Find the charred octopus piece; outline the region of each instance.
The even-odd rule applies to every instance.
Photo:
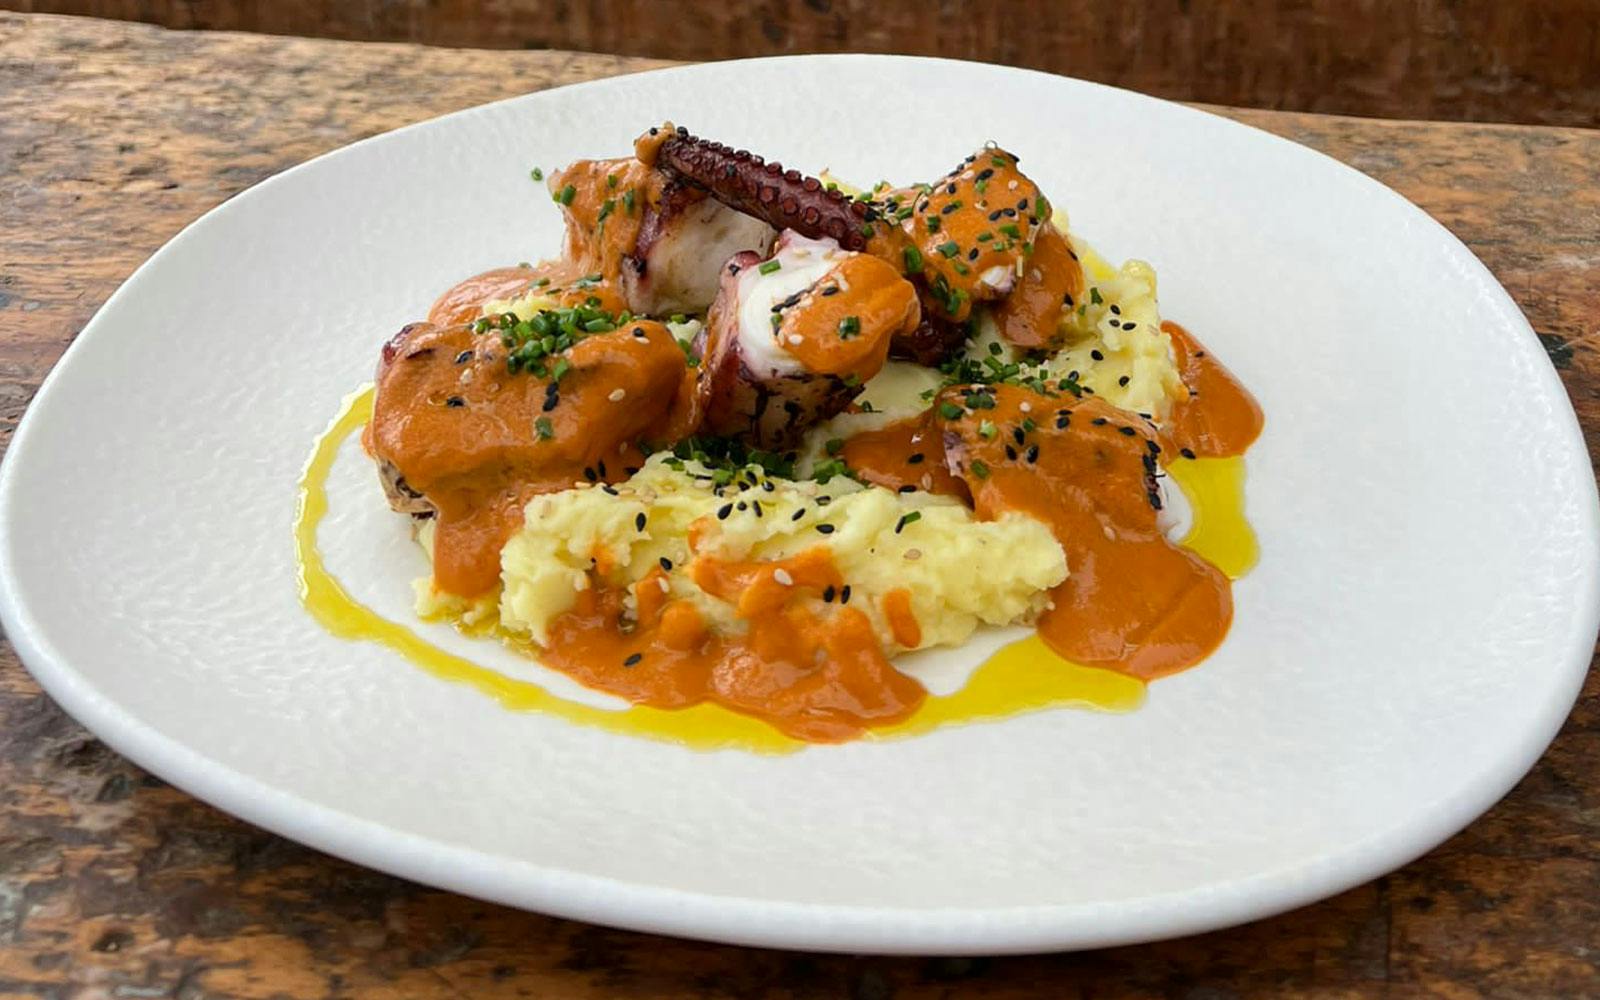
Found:
[[[761,220],[778,229],[791,229],[811,239],[832,239],[846,250],[866,250],[872,222],[879,216],[872,206],[851,200],[837,190],[828,190],[820,181],[748,152],[694,136],[680,128],[659,145],[656,162],[664,170],[702,186],[730,207]]]
[[[765,257],[778,233],[762,220],[735,210],[708,196],[703,188],[675,178],[663,184],[659,198],[646,206],[633,248],[621,261],[621,284],[629,309],[639,315],[701,314],[710,306],[718,289],[721,264],[740,252],[753,251]]]
[[[810,425],[840,413],[882,367],[891,340],[917,328],[920,310],[915,290],[896,270],[874,256],[846,251],[833,241],[808,240],[791,232],[780,239],[775,257],[765,262],[756,254],[739,254],[724,267],[722,285],[697,348],[701,356],[699,395],[703,406],[703,429],[711,434],[740,437],[764,448],[781,449],[794,443]]]

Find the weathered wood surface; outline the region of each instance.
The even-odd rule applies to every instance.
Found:
[[[715,0],[293,0],[0,0],[0,7],[140,20],[176,28],[244,30],[345,39],[496,48],[556,48],[692,60],[829,51],[874,51],[973,59],[1065,73],[1176,99],[1289,110],[1396,118],[1470,120],[1595,127],[1600,124],[1600,0],[1231,0],[1195,3],[1190,0],[938,0],[755,0],[739,4]]]
[[[1356,997],[1600,997],[1600,683],[1593,680],[1549,754],[1502,804],[1440,849],[1391,876],[1281,918],[1177,942],[1080,954],[986,960],[854,958],[788,954],[675,941],[520,913],[418,886],[333,860],[233,820],[144,774],[94,740],[52,706],[0,642],[0,996],[57,998],[762,997]],[[411,47],[183,33],[122,24],[0,14],[0,448],[50,365],[121,279],[184,224],[238,190],[323,150],[421,118],[532,89],[651,66],[647,61],[548,52],[471,54]],[[1324,150],[1396,187],[1440,218],[1482,256],[1531,317],[1579,410],[1594,455],[1600,438],[1600,133],[1574,130],[1365,121],[1282,113],[1224,112]]]

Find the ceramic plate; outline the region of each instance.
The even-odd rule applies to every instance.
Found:
[[[0,586],[6,631],[39,681],[66,709],[115,748],[173,783],[248,820],[348,859],[488,899],[602,923],[743,943],[851,951],[985,953],[1095,946],[1194,932],[1281,911],[1367,880],[1426,851],[1486,809],[1533,764],[1569,710],[1589,659],[1600,607],[1595,484],[1570,404],[1527,323],[1488,271],[1439,224],[1375,181],[1305,148],[1200,111],[1066,78],[952,62],[841,55],[707,65],[608,80],[496,103],[358,143],[265,182],[198,220],[143,266],[85,328],[33,402],[0,473]],[[1236,586],[1236,623],[1224,647],[1199,668],[1152,685],[1143,708],[1125,715],[1069,709],[780,756],[691,750],[504,709],[474,689],[433,678],[382,647],[330,638],[300,606],[291,534],[300,469],[343,397],[371,376],[379,343],[461,276],[557,251],[560,219],[528,169],[624,151],[642,128],[666,118],[794,165],[866,181],[936,176],[986,138],[1003,142],[1106,256],[1148,258],[1160,272],[1163,313],[1194,329],[1260,397],[1268,427],[1248,458],[1247,507],[1261,542],[1261,564]],[[374,595],[415,573],[418,558],[366,472],[334,483],[335,512],[323,529],[332,569]],[[334,544],[367,531],[374,545]]]

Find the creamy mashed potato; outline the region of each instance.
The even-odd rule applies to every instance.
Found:
[[[693,581],[691,564],[697,553],[726,560],[775,560],[818,546],[826,548],[852,591],[850,605],[867,613],[887,652],[901,651],[884,617],[883,600],[891,590],[905,589],[922,634],[918,648],[963,643],[979,625],[1028,622],[1048,605],[1047,590],[1066,578],[1065,555],[1044,524],[1018,514],[982,523],[956,501],[920,493],[904,495],[837,477],[825,484],[755,477],[770,484],[716,495],[703,467],[687,461],[679,471],[659,454],[631,479],[610,488],[580,487],[537,498],[528,504],[524,526],[503,548],[499,621],[506,628],[544,642],[553,619],[573,606],[578,592],[592,585],[591,571],[613,585],[630,583],[669,563],[665,581],[673,597],[693,601],[707,621],[726,630],[741,629],[732,606],[705,593]],[[826,535],[816,529],[823,523],[835,529]]]

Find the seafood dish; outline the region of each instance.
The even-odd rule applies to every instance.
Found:
[[[951,721],[990,718],[1046,704],[1035,695],[1059,676],[1135,687],[1198,664],[1222,644],[1234,616],[1232,585],[1254,556],[1242,519],[1243,454],[1263,428],[1262,412],[1247,390],[1191,333],[1160,315],[1153,267],[1137,259],[1112,267],[1071,230],[1068,216],[1004,146],[986,142],[937,179],[857,188],[827,175],[811,176],[668,124],[647,129],[629,155],[532,172],[565,220],[564,246],[551,260],[482,272],[443,292],[427,314],[382,342],[374,382],[351,419],[391,508],[409,522],[432,567],[414,586],[417,614],[508,645],[541,666],[644,711],[731,715],[793,743],[834,743],[912,731],[919,714]],[[982,663],[951,690],[933,694],[917,663],[924,650],[958,650],[1010,628],[1009,667],[984,681]]]

